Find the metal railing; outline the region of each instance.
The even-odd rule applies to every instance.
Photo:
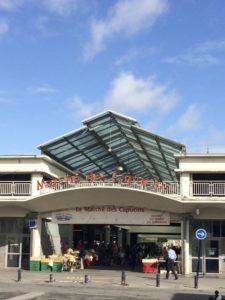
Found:
[[[178,196],[180,195],[180,186],[179,182],[151,182],[147,184],[135,183],[129,183],[106,181],[96,181],[92,182],[88,181],[81,181],[79,182],[56,182],[48,187],[47,184],[44,188],[39,190],[40,194],[52,193],[60,190],[64,190],[74,188],[106,187],[125,188],[157,193],[165,195]],[[225,181],[196,181],[190,183],[190,196],[197,197],[225,197]],[[31,181],[0,181],[0,196],[30,196],[32,193],[32,188]]]
[[[41,194],[46,193],[62,190],[73,188],[83,188],[102,187],[106,187],[125,188],[145,191],[152,192],[169,195],[180,195],[180,189],[179,182],[161,182],[144,184],[138,183],[126,183],[122,182],[102,181],[82,181],[78,182],[55,182],[48,186],[48,184],[45,185],[45,188],[39,190]]]
[[[29,181],[0,181],[0,196],[27,196],[31,195],[31,182]]]
[[[190,188],[191,193],[189,193],[193,196],[208,196],[212,197],[225,196],[225,182],[223,181],[196,181],[191,183],[191,190]]]

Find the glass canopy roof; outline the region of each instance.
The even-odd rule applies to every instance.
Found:
[[[47,155],[76,173],[86,175],[91,172],[111,176],[113,172],[120,170],[122,174],[166,181],[176,181],[176,175],[174,170],[177,166],[174,154],[186,151],[184,145],[151,133],[141,128],[136,120],[112,111],[106,111],[83,121],[83,127],[77,130],[68,133],[55,139],[38,146],[42,153]]]

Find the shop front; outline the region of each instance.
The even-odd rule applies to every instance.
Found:
[[[225,268],[225,264],[224,260],[225,256],[225,220],[198,220],[193,222],[191,234],[192,238],[192,271],[196,273],[197,267],[198,256],[199,250],[199,242],[194,236],[194,232],[199,228],[203,228],[206,230],[207,234],[206,238],[200,243],[202,243],[200,251],[200,264],[199,269],[200,273],[204,274],[213,273],[220,273],[224,272]]]
[[[21,268],[28,269],[29,264],[30,252],[30,234],[28,226],[25,218],[15,219],[17,218],[0,218],[0,268]]]

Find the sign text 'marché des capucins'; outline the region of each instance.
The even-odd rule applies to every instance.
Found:
[[[148,185],[152,185],[159,188],[163,187],[165,188],[166,187],[166,183],[159,181],[155,179],[147,179],[142,177],[126,175],[121,176],[115,172],[113,172],[111,178],[107,175],[102,174],[90,173],[86,175],[86,179],[81,179],[79,175],[66,175],[62,178],[55,179],[49,180],[40,180],[42,181],[37,180],[37,188],[38,190],[46,188],[53,188],[59,185],[74,183],[74,184],[87,181],[90,182],[96,182],[108,180],[112,181],[114,183],[124,183],[128,184],[128,185],[133,183],[140,184],[144,186]]]

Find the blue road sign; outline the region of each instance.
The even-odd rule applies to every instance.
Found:
[[[196,234],[195,234],[197,239],[202,240],[206,238],[207,234],[206,230],[201,228],[196,230]]]

